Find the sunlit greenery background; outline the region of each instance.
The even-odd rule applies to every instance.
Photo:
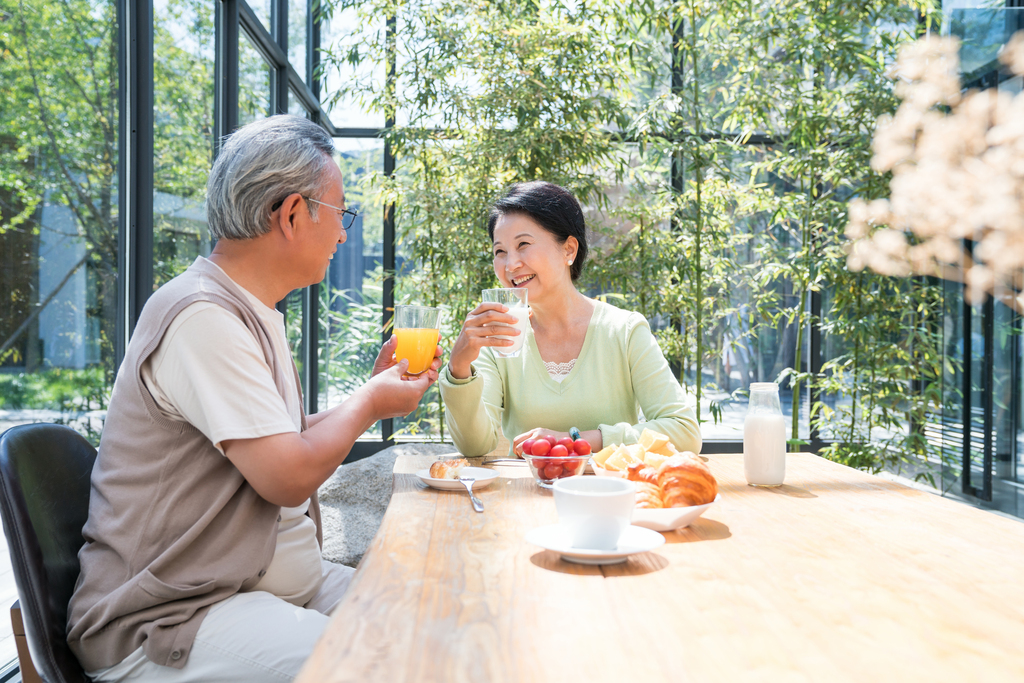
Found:
[[[938,9],[924,0],[774,0],[590,1],[492,0],[340,0],[323,8],[326,18],[344,18],[323,51],[324,104],[338,126],[348,126],[349,108],[398,124],[385,133],[399,162],[396,174],[384,176],[382,147],[351,148],[339,156],[350,205],[362,211],[362,281],[350,288],[320,287],[320,406],[334,405],[366,378],[380,340],[382,281],[379,257],[384,207],[395,204],[401,266],[397,275],[398,301],[446,306],[444,341],[449,345],[482,288],[495,284],[483,222],[489,203],[511,182],[541,178],[569,186],[585,205],[596,245],[581,286],[590,294],[647,315],[680,380],[695,393],[707,436],[739,440],[745,389],[753,381],[780,381],[794,449],[807,444],[812,428],[827,442],[823,455],[867,470],[897,469],[947,487],[958,475],[958,446],[948,447],[943,426],[960,410],[956,294],[942,283],[893,279],[846,270],[843,231],[849,198],[883,196],[888,178],[870,171],[871,138],[877,118],[897,105],[887,71],[900,44],[940,25]],[[45,409],[96,439],[112,378],[117,260],[117,58],[114,5],[98,0],[20,0],[0,9],[0,230],[6,279],[0,330],[0,409]],[[211,248],[201,205],[213,150],[214,5],[204,0],[160,0],[155,3],[155,272],[158,286]],[[69,268],[69,282],[84,278],[86,322],[72,342],[95,349],[76,369],[57,365],[36,346],[43,309],[66,304],[44,297]],[[244,35],[240,43],[241,122],[267,115],[269,79],[266,65]],[[445,411],[432,391],[417,413],[397,425],[404,434],[443,439]],[[46,288],[37,273],[61,208],[61,237],[79,251]],[[825,362],[818,373],[808,372],[811,327],[821,330]],[[290,337],[300,342],[299,315],[289,315]],[[396,15],[396,34],[389,38],[382,17]],[[821,317],[811,316],[813,295],[822,297]],[[1000,339],[1006,350],[1014,333],[1011,320]]]

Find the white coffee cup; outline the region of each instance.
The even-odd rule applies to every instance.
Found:
[[[613,550],[617,548],[619,539],[630,523],[635,501],[635,482],[613,477],[592,477],[576,476],[557,480],[552,487],[560,524],[566,527],[569,531],[573,548],[600,550]]]

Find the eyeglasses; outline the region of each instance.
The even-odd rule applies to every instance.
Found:
[[[345,209],[328,204],[318,200],[303,196],[302,198],[308,202],[312,202],[334,210],[338,213],[343,229],[347,231],[351,226],[358,215],[356,211]],[[271,206],[271,212],[278,210],[283,205],[284,199],[281,199]]]

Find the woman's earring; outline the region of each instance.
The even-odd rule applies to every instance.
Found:
[[[567,265],[572,265],[573,261],[571,258],[567,263]]]

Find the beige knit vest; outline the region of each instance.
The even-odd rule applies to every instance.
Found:
[[[295,373],[295,367],[278,367],[268,332],[242,291],[212,263],[200,257],[188,270],[159,289],[146,303],[115,381],[93,474],[89,518],[82,532],[86,542],[80,552],[81,572],[69,609],[68,642],[87,672],[113,666],[142,646],[147,657],[157,664],[180,668],[185,663],[202,620],[211,605],[256,585],[274,556],[280,508],[259,496],[232,463],[193,425],[164,418],[140,379],[140,368],[157,347],[175,316],[193,302],[212,302],[237,315],[261,346],[279,391],[285,396],[285,373]],[[315,495],[309,512],[321,541],[319,510]],[[219,340],[209,339],[212,351]]]

